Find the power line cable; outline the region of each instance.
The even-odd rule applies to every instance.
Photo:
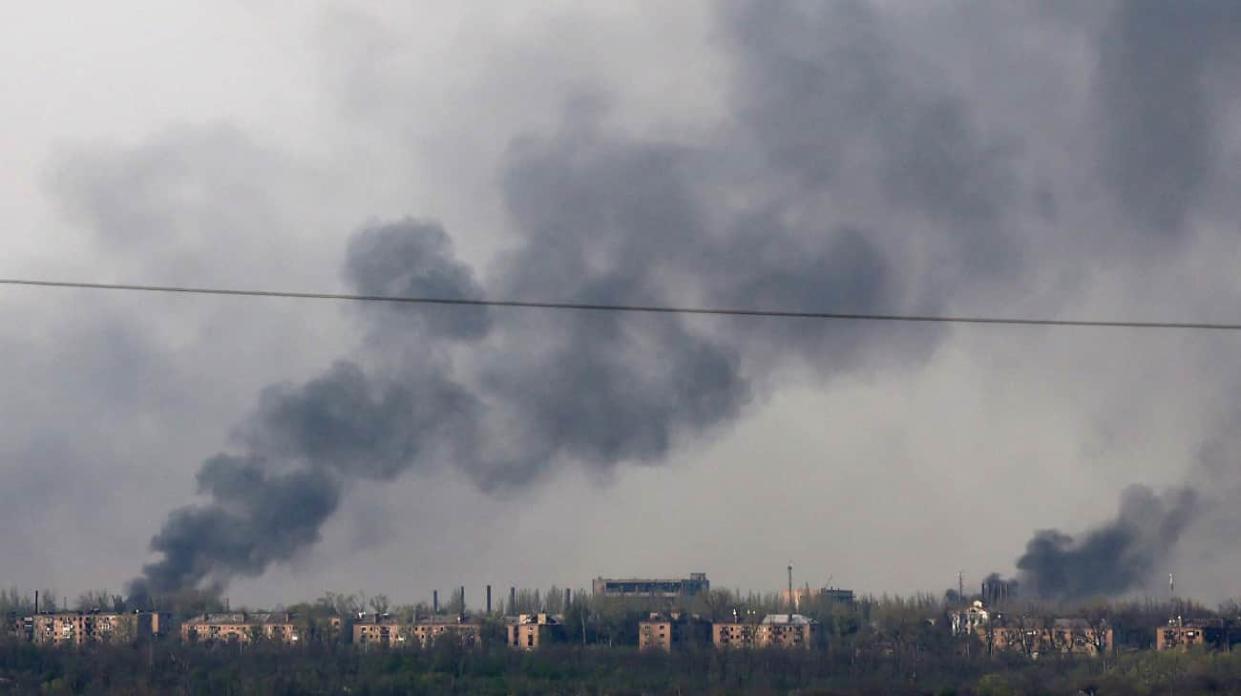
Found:
[[[1085,320],[1007,317],[792,311],[776,310],[562,302],[372,295],[357,294],[169,286],[0,278],[0,285],[208,295],[437,305],[595,311],[804,319],[963,324],[1192,330],[1241,331],[1241,323],[1105,320]]]

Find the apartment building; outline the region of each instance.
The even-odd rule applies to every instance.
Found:
[[[565,642],[567,637],[563,616],[544,613],[536,614],[522,614],[509,622],[507,628],[507,645],[511,648],[519,650],[535,650],[550,644]]]
[[[373,646],[385,648],[400,647],[406,643],[407,637],[405,627],[396,619],[388,615],[373,615],[359,619],[352,625],[352,644],[364,647]]]
[[[24,638],[41,645],[65,645],[80,646],[88,643],[125,644],[159,635],[161,625],[166,627],[169,620],[168,615],[145,612],[126,613],[115,612],[79,611],[37,614],[22,620],[20,632]]]
[[[712,641],[715,647],[722,649],[738,648],[747,649],[780,648],[810,648],[819,645],[823,638],[821,626],[817,621],[799,614],[772,614],[765,616],[759,623],[739,622],[716,622],[712,628]]]
[[[467,648],[480,647],[482,643],[481,639],[482,627],[480,622],[471,620],[464,617],[453,617],[433,616],[415,622],[410,629],[410,636],[420,647],[428,647],[438,641],[445,640],[451,640]]]
[[[190,643],[201,642],[249,643],[262,641],[290,645],[296,644],[301,640],[302,632],[290,613],[242,612],[204,614],[193,618],[182,624],[180,631],[182,641]]]
[[[668,652],[678,649],[708,644],[711,639],[711,625],[698,617],[677,612],[667,613],[656,612],[650,614],[648,618],[638,623],[639,648],[643,650],[653,649]]]
[[[1155,650],[1160,651],[1175,651],[1186,652],[1192,649],[1231,649],[1232,645],[1241,643],[1241,629],[1231,626],[1223,619],[1199,619],[1183,620],[1179,618],[1169,621],[1168,625],[1156,629]]]
[[[1110,627],[1093,625],[1083,619],[1064,618],[1055,620],[1049,625],[1039,625],[1035,622],[1022,621],[1015,624],[998,625],[993,624],[977,628],[978,636],[992,654],[1004,652],[1022,653],[1032,657],[1048,653],[1072,654],[1096,657],[1111,651],[1114,646],[1114,632]]]

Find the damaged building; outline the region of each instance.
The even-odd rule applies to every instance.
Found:
[[[567,642],[568,635],[563,616],[544,613],[524,614],[509,620],[507,627],[507,644],[510,648],[518,650],[534,650],[552,644]]]
[[[654,612],[638,624],[639,650],[661,650],[665,652],[710,644],[711,638],[711,624],[694,615],[677,612]]]
[[[303,630],[295,621],[292,614],[285,612],[232,612],[202,614],[186,621],[181,626],[180,633],[183,643],[238,643],[245,644],[263,641],[278,644],[293,645],[301,641]]]
[[[1169,621],[1167,625],[1156,628],[1155,650],[1160,651],[1170,651],[1187,652],[1194,649],[1219,650],[1231,650],[1234,646],[1241,645],[1241,627],[1219,618],[1185,619],[1178,617]]]
[[[411,622],[400,620],[388,614],[373,614],[360,617],[352,626],[353,644],[365,647],[370,646],[387,648],[410,647],[426,648],[440,641],[448,640],[467,648],[479,647],[482,643],[482,623],[464,616],[456,617],[433,616]]]
[[[817,647],[821,644],[824,636],[821,625],[815,620],[799,614],[768,614],[758,623],[737,621],[714,623],[712,627],[712,641],[715,647],[722,649],[806,648]]]
[[[17,627],[19,636],[39,645],[80,646],[93,643],[119,645],[157,637],[167,630],[170,620],[170,615],[151,612],[131,612],[75,611],[69,612],[41,613],[22,619]]]

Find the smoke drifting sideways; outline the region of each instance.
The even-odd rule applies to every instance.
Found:
[[[1022,595],[1047,601],[1072,602],[1122,595],[1142,588],[1160,574],[1161,564],[1167,561],[1186,529],[1204,511],[1200,496],[1190,488],[1177,488],[1158,494],[1146,486],[1134,485],[1123,491],[1117,517],[1075,538],[1055,529],[1038,530],[1028,542],[1024,553],[1017,561],[1017,582]],[[999,574],[993,574],[988,580],[999,580]]]
[[[160,555],[129,588],[135,601],[188,589],[219,591],[234,577],[256,576],[320,540],[320,530],[354,481],[382,481],[447,462],[486,491],[526,486],[559,466],[573,463],[606,475],[621,462],[658,463],[679,440],[734,419],[753,395],[753,379],[743,373],[741,343],[728,329],[708,331],[681,317],[514,312],[375,304],[361,308],[367,360],[342,360],[303,385],[275,385],[263,391],[255,411],[235,432],[239,452],[219,454],[203,463],[196,480],[207,502],[175,510],[150,545]],[[815,289],[848,306],[871,307],[883,303],[892,286],[882,258],[854,229],[825,230],[816,237],[754,236],[745,229],[714,242],[693,223],[700,214],[673,174],[659,174],[658,152],[601,146],[585,156],[552,145],[514,159],[508,192],[528,244],[500,262],[493,284],[508,297],[570,296],[586,301],[668,301],[661,282],[672,276],[723,287],[728,269],[745,269],[734,277],[762,294],[790,295]],[[353,289],[365,293],[476,298],[484,295],[471,270],[453,257],[451,239],[437,223],[409,219],[366,227],[351,239],[344,274]],[[811,347],[831,349],[839,368],[859,359],[865,341],[815,325],[785,341],[781,350],[764,344],[765,360],[779,363]],[[643,186],[626,185],[619,201],[611,192],[619,177]],[[657,236],[638,239],[637,229]]]
[[[728,127],[692,146],[637,140],[603,132],[596,110],[568,111],[560,131],[514,141],[497,177],[511,222],[512,243],[482,278],[455,256],[449,235],[435,222],[408,219],[369,225],[349,241],[344,279],[361,293],[642,304],[695,304],[762,308],[933,313],[965,294],[1011,290],[1041,253],[1055,254],[1056,243],[1034,244],[1045,226],[1030,219],[1032,189],[1060,179],[1055,169],[1027,181],[1025,164],[981,118],[974,99],[929,74],[866,3],[772,3],[765,0],[726,0],[718,13],[732,62]],[[507,311],[375,304],[358,308],[365,335],[358,353],[303,384],[270,386],[237,431],[235,449],[206,460],[197,476],[204,502],[174,511],[150,545],[161,558],[146,566],[131,595],[221,588],[235,577],[255,576],[311,546],[352,485],[448,465],[488,492],[529,485],[568,465],[605,477],[621,464],[659,464],[676,445],[733,421],[783,373],[827,375],[874,366],[916,366],[943,334],[940,328],[770,321],[732,322],[664,315]],[[1019,563],[1024,585],[1049,598],[1122,592],[1147,578],[1193,517],[1193,495],[1130,489],[1115,521],[1076,540],[1054,531],[1036,534]],[[1124,3],[1111,15],[1120,39],[1102,42],[1101,79],[1121,81],[1098,102],[1105,167],[1137,178],[1159,167],[1126,167],[1124,153],[1143,152],[1162,163],[1165,150],[1134,149],[1135,144],[1178,141],[1177,123],[1190,122],[1203,142],[1223,141],[1215,120],[1163,119],[1187,103],[1133,97],[1159,92],[1142,52],[1159,20],[1160,3]],[[1163,185],[1136,180],[1106,188],[1116,208],[1159,224],[1178,240],[1189,209],[1204,198],[1209,176],[1191,177],[1171,210],[1150,210],[1129,204]],[[1194,113],[1211,114],[1212,94],[1197,94],[1202,63],[1183,59],[1169,79],[1191,91]],[[1189,148],[1183,165],[1207,172],[1217,147]],[[1022,136],[1058,144],[1062,133],[1033,131]],[[1074,191],[1051,192],[1069,214]],[[1222,39],[1211,56],[1229,54]],[[1179,44],[1152,47],[1177,53]]]

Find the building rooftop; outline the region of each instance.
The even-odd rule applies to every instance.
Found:
[[[800,614],[768,614],[762,619],[761,623],[767,625],[785,625],[789,624],[800,625],[806,625],[818,623],[815,620]]]
[[[187,623],[202,624],[256,624],[279,623],[290,623],[292,616],[286,613],[262,612],[229,612],[225,613],[202,614],[188,620]]]

